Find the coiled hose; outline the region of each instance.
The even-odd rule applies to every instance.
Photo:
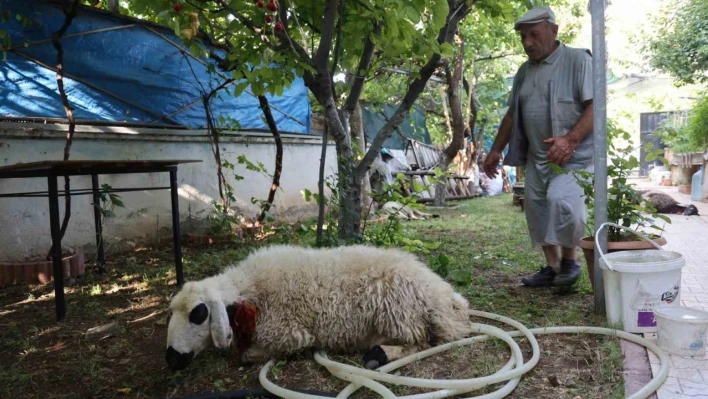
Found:
[[[657,355],[661,363],[659,373],[646,385],[628,398],[633,399],[645,399],[659,388],[668,376],[668,358],[658,346],[643,338],[620,330],[596,327],[553,327],[529,329],[517,321],[500,315],[472,310],[469,315],[494,320],[512,326],[516,331],[507,332],[493,326],[475,323],[475,332],[485,334],[434,347],[414,354],[385,365],[376,370],[369,370],[333,361],[322,351],[315,353],[315,360],[337,378],[351,382],[336,398],[347,398],[361,387],[367,387],[385,399],[395,398],[418,399],[438,399],[465,394],[496,383],[507,382],[503,387],[491,393],[469,398],[482,399],[498,399],[506,397],[517,387],[522,375],[533,369],[539,361],[540,351],[535,335],[550,334],[595,334],[613,336],[644,346]],[[392,371],[418,360],[458,347],[487,340],[491,337],[499,338],[508,344],[511,350],[511,357],[508,363],[492,375],[477,378],[446,380],[415,378],[388,374]],[[276,385],[269,380],[267,374],[275,360],[271,360],[260,370],[259,379],[261,385],[272,394],[288,399],[320,399],[326,396],[285,389]],[[438,389],[437,391],[399,397],[378,381],[405,386]],[[532,346],[533,353],[531,359],[524,364],[522,352],[512,337],[525,337]]]

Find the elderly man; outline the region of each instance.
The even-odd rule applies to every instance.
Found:
[[[525,210],[530,236],[534,246],[541,246],[547,262],[540,272],[522,279],[523,284],[533,287],[574,285],[580,273],[580,265],[577,259],[576,248],[583,235],[587,214],[582,191],[571,174],[556,174],[551,163],[570,170],[592,170],[593,159],[592,112],[592,59],[589,51],[568,47],[557,40],[558,29],[553,11],[548,7],[535,7],[515,22],[515,29],[520,32],[522,44],[529,59],[519,69],[514,80],[508,111],[503,119],[493,146],[484,163],[485,174],[495,177],[501,153],[508,144],[509,148],[504,164],[514,166],[525,166]]]

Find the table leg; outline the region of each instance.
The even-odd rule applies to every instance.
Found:
[[[62,258],[61,239],[59,213],[58,189],[56,176],[49,176],[48,180],[50,224],[53,247],[52,245],[53,270],[55,290],[55,301],[57,322],[63,320],[66,314],[64,292],[64,280],[63,282],[64,273],[62,265]]]
[[[182,254],[180,230],[178,195],[177,184],[177,172],[175,168],[174,170],[170,170],[170,182],[171,192],[172,212],[173,234],[176,273],[177,285],[179,286],[183,285],[184,281],[182,266]]]
[[[99,269],[99,273],[103,274],[105,271],[105,258],[103,237],[102,230],[102,216],[100,210],[101,205],[99,191],[99,185],[98,176],[94,174],[92,177],[93,201],[94,208],[95,230],[97,250],[97,260]]]

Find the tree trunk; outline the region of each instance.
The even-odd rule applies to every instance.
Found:
[[[52,37],[52,43],[57,52],[57,71],[56,80],[62,103],[69,123],[69,127],[64,148],[63,159],[65,161],[69,160],[72,143],[75,130],[75,120],[72,107],[69,102],[63,83],[63,59],[64,51],[59,39],[63,36],[77,15],[77,9],[79,0],[75,0],[71,3],[67,0],[65,2],[63,11],[65,16],[65,20],[60,29],[55,32]],[[64,238],[71,215],[70,176],[64,176],[65,188],[65,211],[62,223],[60,229],[60,240]],[[51,260],[54,243],[53,243],[46,257],[47,260]],[[94,204],[94,206],[100,206],[100,204]]]
[[[467,106],[468,112],[468,118],[467,127],[468,127],[471,140],[471,144],[469,148],[469,152],[468,156],[470,165],[477,162],[478,156],[478,151],[479,147],[477,142],[475,133],[479,112],[478,100],[476,93],[476,85],[470,86],[466,78],[463,78],[463,83],[468,95],[468,102]],[[480,136],[484,134],[480,129]]]
[[[276,192],[279,187],[283,163],[283,149],[282,140],[277,125],[270,109],[268,101],[265,96],[258,96],[259,103],[266,120],[268,126],[272,133],[275,140],[276,148],[275,170],[273,176],[272,184],[269,192],[267,202],[263,208],[258,218],[258,222],[263,222],[267,213],[273,204]]]
[[[453,135],[453,130],[451,122],[447,104],[449,100],[445,89],[443,86],[438,86],[439,92],[444,113],[445,120],[447,128],[447,137],[452,139]]]
[[[362,201],[361,197],[362,187],[362,177],[356,173],[355,166],[355,159],[350,148],[337,143],[338,165],[338,184],[339,196],[338,235],[340,239],[358,242],[361,238],[361,229]]]
[[[322,239],[323,235],[323,229],[325,209],[324,180],[325,179],[324,174],[326,162],[326,156],[328,141],[328,128],[325,124],[325,128],[323,133],[320,164],[319,172],[318,189],[319,198],[318,199],[318,219],[316,237],[316,247],[322,247],[323,243]]]
[[[357,102],[355,109],[351,116],[350,120],[351,132],[355,142],[358,147],[358,151],[362,153],[366,151],[366,146],[365,133],[363,125],[362,112],[360,104]],[[362,215],[366,217],[370,215],[372,205],[373,201],[369,194],[371,191],[371,187],[369,177],[369,173],[367,170],[362,177],[362,190],[361,194],[362,200]]]
[[[459,95],[459,87],[462,76],[464,53],[464,43],[458,35],[458,53],[454,60],[454,69],[452,72],[449,67],[446,67],[446,76],[448,85],[447,94],[450,110],[452,122],[452,139],[448,147],[443,152],[440,157],[439,166],[442,172],[447,172],[449,168],[450,163],[464,146],[464,139],[465,123],[463,115],[461,101]],[[444,206],[446,193],[447,179],[443,177],[439,179],[436,184],[434,206]]]
[[[207,124],[208,133],[211,139],[212,151],[215,158],[216,164],[217,175],[219,195],[221,200],[221,211],[224,215],[228,214],[230,204],[228,196],[225,191],[225,187],[227,183],[223,171],[221,157],[220,153],[219,134],[216,128],[215,128],[210,106],[210,95],[205,95],[203,98],[203,103]]]
[[[322,107],[329,134],[334,138],[337,150],[339,203],[338,228],[338,238],[348,241],[357,241],[361,239],[361,201],[362,181],[367,171],[380,152],[384,143],[407,115],[435,70],[439,67],[441,57],[440,53],[435,53],[420,70],[418,76],[409,86],[408,90],[395,113],[379,131],[361,161],[357,162],[352,150],[351,137],[349,130],[349,118],[360,95],[364,82],[363,73],[358,73],[342,112],[339,112],[332,94],[330,74],[328,67],[330,52],[332,43],[337,1],[327,1],[325,5],[321,39],[313,61],[316,73],[306,72],[303,77],[306,85]],[[452,42],[459,22],[469,14],[471,5],[466,2],[459,3],[448,0],[448,14],[445,26],[440,29],[437,40],[439,44]],[[357,71],[365,71],[370,67],[375,45],[367,39],[364,46],[364,51]],[[307,54],[302,48],[296,49],[299,54]],[[376,24],[375,33],[381,24]],[[286,29],[281,36],[288,34]],[[280,38],[283,42],[293,44]]]

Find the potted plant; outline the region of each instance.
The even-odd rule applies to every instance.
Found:
[[[667,240],[662,236],[663,228],[656,224],[656,218],[671,223],[669,218],[658,213],[652,203],[643,200],[635,188],[628,183],[628,179],[634,169],[639,168],[639,160],[631,153],[635,150],[631,146],[629,133],[618,128],[612,122],[608,120],[608,155],[610,162],[607,167],[608,183],[607,221],[625,227],[649,237],[660,246],[666,245]],[[588,210],[587,236],[582,238],[580,246],[583,250],[591,282],[594,288],[594,251],[595,247],[594,224],[594,174],[586,171],[575,171],[554,167],[558,173],[572,173],[583,190],[585,200]],[[608,253],[627,250],[636,250],[655,249],[650,243],[645,241],[637,235],[615,227],[609,226],[606,231],[608,246]],[[654,151],[649,147],[647,159],[651,161],[659,156],[663,149]],[[628,144],[623,147],[615,144],[621,140]]]

